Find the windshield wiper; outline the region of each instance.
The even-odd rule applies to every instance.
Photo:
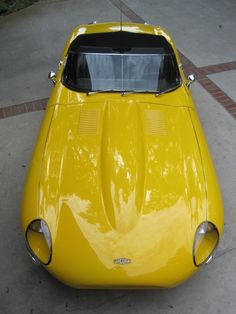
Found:
[[[155,94],[155,96],[157,96],[173,91],[179,87],[180,87],[181,84],[179,84],[177,85],[162,91],[158,91],[146,90],[137,90],[127,91],[129,90],[121,92],[122,96],[130,94],[140,93],[144,93]]]
[[[89,95],[87,96],[99,93],[112,92],[120,92],[120,90],[112,89],[105,89],[103,90],[98,90],[90,91],[85,94]]]
[[[153,93],[151,94],[156,93],[156,91],[146,90],[130,90],[130,91],[128,90],[126,91],[121,91],[121,94],[122,96],[130,94],[141,93]]]
[[[157,91],[155,94],[156,98],[157,97],[163,94],[168,93],[175,90],[182,85],[180,84],[177,85],[162,91]]]
[[[181,84],[179,84],[177,85],[162,91],[143,90],[124,90],[124,91],[117,89],[110,89],[98,90],[90,91],[85,94],[89,95],[87,96],[99,93],[114,92],[120,92],[122,96],[130,94],[143,93],[155,94],[156,97],[163,94],[173,91],[179,87],[180,87]]]

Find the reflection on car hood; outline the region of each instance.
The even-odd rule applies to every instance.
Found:
[[[128,258],[139,262],[129,268],[130,275],[139,274],[141,263],[149,273],[161,267],[178,254],[188,254],[187,261],[192,260],[192,252],[193,236],[199,222],[206,219],[206,202],[205,185],[200,155],[189,113],[189,108],[168,106],[130,101],[128,97],[121,97],[122,101],[112,100],[100,102],[56,106],[45,150],[40,183],[40,216],[45,218],[50,227],[54,244],[53,243],[55,260],[60,254],[56,249],[60,244],[60,251],[77,237],[79,243],[88,248],[87,255],[91,254],[91,247],[97,259],[110,268],[114,266],[113,262],[114,258]],[[156,252],[164,251],[156,263],[151,262]],[[71,249],[71,255],[77,254]]]

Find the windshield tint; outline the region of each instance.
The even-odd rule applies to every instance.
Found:
[[[110,47],[103,47],[95,48],[90,46],[76,51],[69,51],[62,79],[64,85],[73,90],[89,92],[90,91],[110,90],[119,91],[142,91],[151,92],[164,91],[180,84],[180,78],[175,58],[173,53],[168,53],[162,48],[129,48],[128,51],[115,51]]]

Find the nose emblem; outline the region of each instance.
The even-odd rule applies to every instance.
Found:
[[[118,259],[113,259],[114,264],[124,265],[129,264],[131,263],[131,259],[125,258],[116,258]]]

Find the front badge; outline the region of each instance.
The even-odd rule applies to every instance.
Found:
[[[131,263],[131,259],[125,258],[118,258],[113,260],[114,264],[124,265],[129,264]]]

